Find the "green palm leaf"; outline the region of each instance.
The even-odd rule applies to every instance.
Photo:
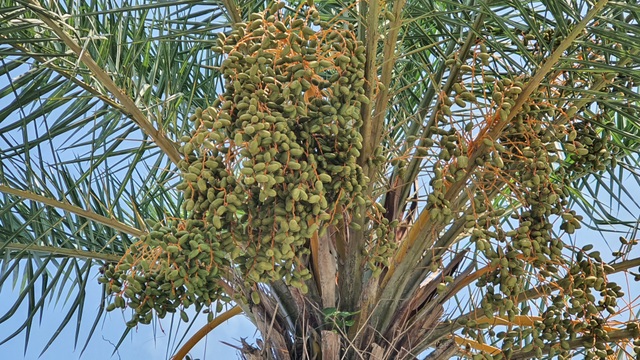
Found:
[[[633,1],[489,1],[410,0],[393,2],[317,1],[320,19],[353,24],[355,36],[366,45],[363,91],[372,102],[361,107],[363,146],[358,162],[372,182],[365,194],[386,209],[385,219],[401,221],[397,247],[377,279],[365,265],[375,246],[366,233],[344,220],[331,228],[330,246],[310,242],[311,291],[306,295],[280,281],[250,290],[233,269],[224,289],[260,295],[260,304],[238,304],[273,346],[272,358],[283,357],[285,347],[292,355],[315,345],[327,347],[338,332],[348,357],[394,342],[385,356],[416,357],[423,351],[436,349],[430,356],[457,353],[456,342],[477,350],[500,351],[505,342],[479,330],[475,337],[456,319],[473,316],[493,327],[534,327],[520,317],[492,322],[479,302],[488,290],[473,284],[490,268],[464,218],[476,216],[473,194],[483,185],[473,177],[481,171],[476,160],[493,151],[482,139],[506,143],[504,131],[528,107],[530,98],[555,110],[539,112],[539,121],[547,126],[562,124],[595,129],[590,141],[605,140],[615,165],[584,169],[566,141],[554,141],[561,159],[550,178],[567,189],[568,202],[586,218],[584,224],[608,239],[608,233],[633,233],[637,228],[638,154],[640,134],[640,42],[640,7]],[[28,319],[1,343],[24,333],[26,349],[35,319],[44,318],[44,305],[51,300],[66,302],[67,313],[43,351],[76,319],[75,344],[81,339],[80,322],[93,321],[88,337],[93,336],[107,302],[103,302],[92,321],[82,308],[98,267],[119,261],[133,244],[157,223],[189,216],[182,208],[182,193],[175,188],[181,180],[177,164],[186,157],[178,149],[194,131],[189,116],[211,105],[226,88],[220,69],[223,58],[209,49],[216,44],[216,35],[270,7],[272,2],[243,0],[150,2],[89,1],[48,2],[9,0],[0,2],[0,250],[0,285],[17,287],[15,303],[0,319],[0,324],[11,318],[24,300],[28,305]],[[454,164],[441,155],[440,130],[462,135],[466,126],[468,150],[468,159],[467,174],[450,181],[445,195],[455,213],[450,222],[430,217],[429,195],[434,194],[435,164]],[[568,281],[560,275],[537,276],[540,269],[527,263],[526,290],[515,299],[517,309],[533,306],[536,317],[550,309],[547,300],[559,294],[558,284]],[[515,179],[504,178],[484,194],[491,207],[505,211],[494,225],[509,230],[521,226],[514,219],[527,205]],[[498,84],[491,79],[518,81],[522,92],[504,118],[496,116]],[[611,261],[611,278],[637,265],[636,253],[620,254]],[[562,251],[572,257],[584,243],[568,238]],[[522,347],[513,351],[513,359],[534,356],[524,336]],[[306,17],[302,3],[288,2],[283,11]],[[580,347],[579,338],[541,348],[546,355],[558,346]],[[629,336],[629,329],[611,328],[612,343]],[[188,330],[173,330],[170,335],[182,344]],[[383,165],[370,162],[381,144]],[[442,277],[464,274],[442,286]],[[449,99],[458,100],[458,106],[445,104]],[[572,170],[566,179],[560,169]],[[305,315],[305,324],[295,323]]]
[[[108,3],[60,4],[59,8],[41,9],[29,2],[9,2],[0,11],[3,20],[0,51],[3,77],[1,96],[4,105],[0,111],[1,157],[2,211],[2,251],[8,255],[5,275],[26,276],[27,282],[21,293],[30,299],[29,316],[24,325],[9,338],[25,332],[27,339],[34,317],[44,309],[45,299],[71,296],[67,314],[58,330],[62,330],[75,315],[81,320],[85,287],[96,285],[87,281],[104,262],[117,261],[133,240],[130,236],[138,236],[147,229],[146,219],[160,220],[179,215],[180,200],[171,189],[176,180],[176,174],[167,157],[154,143],[161,139],[170,144],[185,132],[183,119],[197,106],[204,106],[220,86],[215,77],[217,59],[205,51],[210,45],[209,34],[226,27],[223,10],[204,11],[191,1],[158,4],[122,6]],[[75,43],[80,47],[82,55],[89,55],[130,102],[121,102],[98,72],[94,73],[68,46]],[[142,119],[161,131],[155,138],[142,131],[135,121]],[[61,27],[58,14],[70,14],[67,25]],[[71,43],[62,42],[55,31],[62,31],[71,39]],[[67,287],[75,278],[78,286],[66,295]],[[94,321],[93,333],[102,314],[101,310]],[[36,291],[39,282],[43,282],[43,292]],[[17,274],[25,266],[33,271]],[[53,29],[46,25],[47,20],[54,20]],[[13,267],[18,261],[27,265]],[[77,343],[80,320],[75,334]]]

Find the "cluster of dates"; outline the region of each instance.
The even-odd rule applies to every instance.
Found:
[[[304,18],[284,17],[282,9],[284,3],[277,3],[262,14],[251,14],[248,22],[236,24],[228,35],[220,34],[213,50],[224,58],[219,69],[224,81],[224,92],[206,109],[198,109],[190,119],[195,124],[192,133],[183,137],[180,151],[184,158],[179,164],[183,179],[177,188],[184,193],[184,206],[189,219],[159,226],[133,246],[120,263],[107,269],[101,281],[107,284],[107,292],[116,296],[109,309],[131,307],[137,312],[130,325],[151,320],[153,309],[160,317],[193,304],[200,308],[223,298],[222,279],[241,278],[246,288],[254,288],[258,283],[282,279],[303,291],[308,290],[305,281],[312,275],[300,259],[309,251],[309,239],[325,230],[327,225],[337,223],[353,206],[367,204],[361,192],[368,182],[357,162],[363,139],[359,132],[361,125],[361,105],[369,101],[364,95],[364,48],[348,25],[322,22],[312,6]],[[261,300],[254,291],[250,297],[255,304]]]
[[[526,85],[526,78],[497,78],[483,73],[482,67],[489,65],[488,50],[481,44],[470,65],[455,58],[448,59],[446,65],[459,68],[460,81],[452,86],[452,95],[442,99],[436,123],[430,130],[432,138],[424,144],[439,159],[433,167],[427,204],[432,220],[438,223],[462,222],[477,250],[486,260],[488,269],[475,284],[484,291],[479,305],[486,320],[459,318],[465,335],[483,342],[490,337],[500,344],[502,352],[498,355],[476,354],[473,359],[508,358],[515,354],[539,358],[545,351],[568,358],[577,341],[584,347],[586,358],[605,358],[612,354],[606,329],[607,318],[617,314],[620,298],[624,295],[619,285],[607,279],[610,267],[603,263],[599,252],[574,248],[563,241],[554,231],[572,234],[581,226],[582,217],[567,207],[571,181],[585,174],[605,170],[610,164],[615,166],[617,149],[611,142],[607,131],[582,118],[577,107],[569,104],[566,109],[560,109],[551,103],[545,89],[534,91],[516,112],[512,112]],[[548,283],[557,285],[551,289],[558,294],[550,297],[553,303],[540,313],[532,313],[525,294],[530,288]],[[456,214],[447,193],[451,186],[459,181],[467,181],[471,205],[466,213]],[[496,315],[515,323],[520,315],[540,317],[532,326],[512,327],[505,331],[497,331],[489,324]],[[510,227],[503,222],[505,207],[491,199],[498,192],[515,205]],[[470,104],[487,111],[488,116],[480,121],[464,122],[465,110]],[[501,132],[492,131],[495,126],[501,126]],[[500,133],[499,137],[491,138],[491,133]],[[474,153],[481,146],[485,151]],[[556,345],[547,350],[549,343]],[[481,77],[483,84],[476,84]]]

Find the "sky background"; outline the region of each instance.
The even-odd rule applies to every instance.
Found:
[[[129,318],[128,312],[114,311],[102,316],[85,352],[81,353],[98,311],[102,295],[102,286],[97,281],[98,274],[96,265],[89,282],[76,346],[76,329],[79,318],[75,315],[44,354],[40,355],[45,346],[54,335],[71,307],[71,303],[76,297],[78,291],[68,284],[59,292],[58,288],[48,296],[41,322],[31,326],[26,354],[25,347],[26,331],[22,331],[15,337],[0,345],[0,358],[21,359],[59,360],[76,359],[168,359],[179,347],[181,338],[186,332],[187,338],[205,325],[207,316],[203,313],[197,318],[193,308],[187,309],[190,319],[195,319],[193,326],[187,331],[189,324],[179,321],[178,315],[173,323],[170,313],[156,325],[140,325],[126,337],[114,354],[114,349],[126,328],[125,323]],[[251,344],[255,338],[255,328],[244,315],[237,315],[209,333],[190,353],[194,359],[238,359],[237,350],[221,343],[239,344],[239,338],[246,338]],[[0,287],[0,317],[4,316],[16,302],[24,285],[19,271],[12,274]],[[65,152],[65,147],[74,141],[85,141],[88,133],[77,133],[70,137],[59,136],[51,144],[50,152],[47,144],[43,156],[51,157],[53,149],[62,160],[76,158],[79,148]],[[25,297],[16,312],[7,320],[0,323],[0,343],[23,325],[28,313],[28,301]],[[26,126],[28,139],[35,139],[64,116],[65,106]],[[19,128],[6,132],[0,131],[0,154],[20,143],[24,135]],[[9,78],[15,81],[20,74],[30,71],[26,64],[0,77],[0,90],[9,85]],[[127,135],[122,147],[138,146],[141,136],[138,132]],[[125,156],[120,163],[115,162],[114,174],[126,172],[128,160]],[[32,112],[33,108],[23,108],[10,115],[23,117]],[[0,108],[15,100],[14,94],[8,94],[2,98]],[[0,258],[0,277],[7,262]],[[20,164],[6,164],[2,166],[4,171]],[[34,151],[31,155],[36,159],[40,154]],[[16,173],[21,174],[25,169],[16,168]],[[56,163],[54,159],[44,160],[48,163]],[[0,129],[7,125],[0,120]],[[25,261],[21,261],[21,268],[25,267]],[[42,94],[43,99],[51,94]],[[153,164],[153,159],[149,159],[149,164]],[[41,283],[36,284],[37,290]],[[92,150],[87,146],[86,151]]]
[[[161,320],[159,326],[141,325],[124,340],[115,354],[114,347],[123,334],[127,317],[118,310],[103,316],[84,354],[80,354],[97,313],[102,294],[102,288],[97,281],[98,274],[94,273],[88,286],[77,346],[74,351],[75,332],[77,317],[73,317],[70,324],[66,326],[48,350],[40,357],[40,353],[54,334],[71,305],[64,299],[74,299],[74,289],[67,286],[56,303],[54,295],[48,302],[40,324],[34,323],[29,336],[28,350],[25,354],[25,331],[0,346],[0,354],[9,359],[39,359],[43,360],[94,359],[98,360],[107,359],[133,360],[142,359],[168,359],[176,350],[178,341],[168,335],[172,333],[182,336],[188,324],[175,320],[173,326],[181,326],[173,332],[171,316]],[[194,359],[238,359],[236,350],[219,342],[223,341],[233,344],[238,344],[240,338],[247,338],[251,344],[256,335],[254,326],[242,315],[238,315],[212,331],[206,338],[197,345],[191,353]],[[588,243],[593,243],[602,249],[604,254],[610,250],[616,250],[619,245],[617,238],[619,234],[611,232],[600,233],[590,229],[581,229],[571,238],[576,246],[583,246]],[[4,315],[16,301],[23,285],[18,277],[10,277],[0,288],[0,317]],[[640,192],[636,183],[632,178],[628,184],[629,195],[622,195],[619,203],[603,201],[615,211],[621,203],[627,205],[631,210],[622,212],[621,217],[636,220],[639,209],[634,199]],[[0,341],[10,335],[20,327],[27,315],[27,304],[24,300],[15,314],[8,320],[0,324]],[[206,314],[196,319],[194,326],[188,331],[188,335],[194,333],[206,323]],[[628,304],[635,304],[637,292],[628,294]],[[630,279],[620,274],[619,280],[623,288]],[[3,75],[0,79],[0,89],[7,85],[7,77]],[[194,310],[188,310],[190,318],[194,318]],[[590,209],[580,209],[579,213],[585,214]]]
[[[84,354],[80,353],[97,313],[101,295],[101,286],[95,278],[87,288],[87,297],[77,346],[74,351],[75,326],[76,316],[65,328],[47,351],[39,358],[40,353],[54,334],[69,308],[69,304],[64,304],[62,296],[59,303],[53,301],[48,304],[41,324],[34,324],[29,340],[28,351],[24,354],[25,332],[0,346],[1,358],[14,359],[66,360],[71,359],[118,359],[122,360],[145,359],[167,359],[167,346],[170,347],[169,356],[175,352],[176,344],[174,339],[169,339],[168,333],[172,320],[169,315],[160,321],[165,333],[161,331],[159,326],[154,329],[153,324],[140,326],[125,339],[117,352],[113,354],[115,344],[119,341],[125,329],[125,317],[120,310],[115,310],[102,318]],[[221,343],[220,340],[233,344],[238,344],[240,338],[247,338],[250,343],[255,334],[253,325],[242,315],[237,315],[214,330],[192,350],[191,354],[194,359],[235,359],[239,358],[235,349]],[[4,339],[21,326],[27,314],[26,302],[23,302],[16,314],[0,325],[0,339]],[[20,282],[13,290],[9,280],[0,291],[0,314],[4,314],[18,297]],[[206,323],[206,314],[197,318],[194,325],[188,333],[193,334]],[[176,333],[182,335],[189,324],[179,321],[173,321],[180,326]],[[192,319],[195,311],[191,308],[188,313]]]
[[[179,339],[169,338],[168,333],[178,334],[181,338],[189,324],[179,321],[174,321],[174,326],[178,329],[172,330],[172,320],[170,315],[160,321],[159,326],[149,325],[142,325],[130,333],[114,354],[114,349],[126,328],[125,322],[129,319],[127,313],[116,310],[102,317],[91,339],[86,351],[81,356],[81,352],[95,319],[102,295],[102,287],[97,281],[97,266],[93,266],[94,271],[89,282],[77,343],[74,347],[76,332],[77,316],[73,316],[71,320],[44,354],[39,354],[54,335],[71,306],[71,302],[76,298],[77,290],[68,285],[59,293],[57,288],[47,298],[45,307],[46,311],[42,316],[42,323],[33,323],[29,337],[28,347],[25,354],[25,331],[5,343],[0,344],[0,356],[12,359],[43,360],[93,359],[97,360],[108,359],[130,360],[137,359],[167,359],[178,349]],[[255,337],[255,327],[242,315],[237,315],[214,330],[190,352],[194,359],[238,359],[237,350],[221,343],[239,344],[239,338],[247,338],[250,344]],[[4,316],[16,302],[24,285],[19,271],[12,274],[0,287],[0,317]],[[0,323],[0,342],[7,338],[23,325],[28,313],[28,303],[25,297],[16,312],[7,320]],[[22,135],[20,129],[9,132],[3,132],[0,141],[0,154],[21,141]],[[48,121],[56,122],[64,108],[59,108],[46,119],[36,121],[41,132]],[[206,314],[201,314],[186,334],[192,335],[206,323]],[[14,76],[27,69],[22,68],[0,77],[0,90],[9,84],[7,76]],[[60,152],[56,155],[75,157],[70,152],[64,153],[65,143],[54,143],[53,148]],[[126,171],[127,158],[123,158],[121,163],[116,164],[122,174]],[[127,140],[131,144],[139,141],[139,134],[132,134]],[[2,276],[7,262],[0,257],[0,276]],[[35,129],[28,127],[29,138],[33,139],[37,137]],[[23,109],[19,112],[11,116],[23,116],[32,109]],[[187,309],[190,319],[194,319],[195,314],[194,309]],[[13,101],[14,95],[7,95],[2,101]],[[4,171],[17,164],[3,164]],[[21,261],[20,268],[24,271],[25,262]],[[51,152],[43,151],[44,156],[51,156]],[[15,168],[19,175],[24,169]],[[0,129],[5,125],[0,120]],[[81,137],[87,134],[75,134]],[[36,289],[42,284],[38,282]],[[57,138],[58,142],[65,139]]]

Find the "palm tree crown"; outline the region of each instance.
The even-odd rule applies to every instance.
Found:
[[[633,250],[637,217],[639,113],[640,8],[635,1],[564,1],[472,0],[457,2],[436,0],[284,2],[239,1],[113,2],[7,0],[0,2],[0,159],[0,250],[3,254],[0,285],[20,276],[24,284],[0,322],[10,319],[26,298],[29,314],[23,325],[2,342],[30,330],[39,312],[70,283],[76,285],[61,330],[82,316],[87,289],[101,287],[104,295],[84,348],[105,312],[123,308],[129,330],[175,314],[188,323],[191,309],[206,316],[209,324],[190,339],[174,356],[182,359],[193,344],[224,320],[242,311],[263,335],[256,346],[242,341],[241,353],[248,359],[365,358],[375,359],[450,358],[632,357],[640,347],[633,283],[640,275],[632,271],[640,262]],[[614,245],[607,232],[629,234]],[[605,241],[578,237],[600,233]]]

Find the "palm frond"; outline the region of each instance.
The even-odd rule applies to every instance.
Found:
[[[68,326],[74,316],[81,322],[85,288],[98,286],[87,281],[102,264],[117,261],[135,239],[147,230],[147,219],[158,221],[179,215],[181,200],[172,189],[177,181],[174,163],[180,160],[175,143],[189,129],[188,116],[197,107],[206,107],[220,88],[217,72],[218,58],[208,50],[212,43],[210,34],[228,27],[227,15],[218,3],[196,3],[192,1],[147,4],[111,2],[64,2],[45,5],[32,1],[4,1],[0,11],[0,73],[4,79],[0,83],[0,180],[2,196],[0,206],[4,279],[13,274],[26,280],[15,305],[25,298],[30,299],[29,315],[24,324],[10,338],[24,332],[27,336],[38,313],[42,314],[45,300],[68,297],[67,315],[60,325],[60,330]],[[101,310],[94,321],[92,334],[102,314]],[[76,343],[80,335],[76,327]]]

